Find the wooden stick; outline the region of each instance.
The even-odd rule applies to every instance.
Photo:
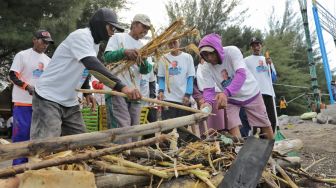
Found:
[[[323,179],[316,177],[313,176],[309,174],[301,169],[297,170],[297,171],[291,168],[287,168],[285,169],[291,173],[297,174],[297,175],[305,177],[313,181],[321,183],[325,183],[335,185],[336,183],[336,179]]]
[[[316,161],[315,161],[307,167],[303,170],[305,171],[309,171],[307,170],[309,169],[318,163],[326,159],[326,157],[324,157],[320,159]]]
[[[58,137],[41,139],[33,140],[23,142],[11,143],[13,144],[0,145],[0,161],[8,160],[21,157],[31,156],[45,152],[54,152],[85,147],[103,143],[109,143],[115,140],[120,140],[131,137],[134,137],[151,134],[158,132],[170,130],[176,128],[182,127],[186,125],[197,123],[208,116],[205,114],[196,113],[191,115],[186,116],[162,121],[158,121],[151,123],[143,125],[137,125],[129,127],[112,129],[103,131]]]
[[[146,102],[159,104],[163,106],[166,106],[175,108],[187,111],[197,113],[201,113],[208,114],[210,113],[207,113],[200,110],[185,106],[172,103],[155,99],[144,97],[143,97],[140,99]],[[101,90],[97,90],[81,89],[77,89],[77,91],[84,93],[93,93],[108,94],[127,98],[127,95],[123,93],[115,91]],[[211,114],[209,115],[217,115],[215,114]]]
[[[184,171],[194,169],[201,168],[205,167],[201,164],[197,164],[197,165],[186,166],[182,166],[174,168],[173,168],[162,170],[168,172],[172,172],[176,170],[179,171]]]
[[[166,135],[160,135],[160,136],[137,142],[130,143],[117,146],[89,152],[87,153],[74,155],[74,156],[55,159],[52,159],[41,161],[37,163],[28,163],[11,167],[9,167],[0,170],[0,178],[5,177],[11,176],[16,174],[24,172],[26,170],[35,170],[53,166],[56,166],[64,164],[68,164],[77,162],[85,160],[92,159],[102,156],[106,155],[119,153],[125,150],[126,150],[138,147],[147,146],[155,143],[164,141],[168,140],[168,136]]]

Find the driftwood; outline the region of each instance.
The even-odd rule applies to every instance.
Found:
[[[167,120],[154,122],[144,125],[137,125],[130,127],[122,128],[118,128],[97,132],[72,135],[60,137],[41,139],[23,142],[13,143],[12,144],[0,145],[0,161],[8,160],[21,157],[31,156],[45,152],[55,152],[79,148],[92,145],[120,140],[131,137],[135,137],[139,136],[146,135],[169,130],[191,124],[195,124],[199,121],[203,120],[208,116],[203,113],[198,113],[191,115]]]
[[[159,142],[165,141],[169,138],[168,137],[167,135],[160,135],[160,136],[137,142],[130,143],[117,146],[94,151],[82,154],[78,154],[70,157],[66,157],[57,159],[52,159],[41,161],[37,163],[28,163],[11,167],[8,167],[4,169],[0,170],[0,178],[2,177],[6,177],[21,173],[27,170],[35,170],[53,166],[78,162],[84,160],[93,159],[101,156],[118,153],[122,152],[122,151],[138,147],[146,146]]]
[[[163,106],[166,106],[175,108],[187,111],[196,113],[200,113],[209,114],[200,110],[185,106],[172,103],[155,99],[152,98],[142,97],[141,100],[151,103],[159,104]],[[123,93],[115,91],[103,90],[97,90],[81,89],[77,89],[77,91],[84,93],[93,93],[108,94],[127,98],[127,95]],[[217,115],[215,114],[210,114],[213,115]]]

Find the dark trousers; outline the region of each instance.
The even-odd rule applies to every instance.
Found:
[[[268,117],[271,123],[271,125],[274,133],[276,126],[276,112],[274,106],[273,97],[269,95],[265,95],[263,94],[262,96],[264,101]]]
[[[183,110],[171,107],[166,108],[164,107],[162,111],[161,117],[163,121],[164,120],[180,117],[185,116],[186,116],[191,114],[192,113],[184,110]],[[166,101],[168,102],[177,104],[182,105],[184,104],[181,103],[174,102],[170,101]]]
[[[243,137],[245,137],[250,136],[248,135],[250,130],[251,130],[247,117],[244,107],[241,107],[240,109],[239,116],[242,123],[242,125],[240,129],[241,135]]]

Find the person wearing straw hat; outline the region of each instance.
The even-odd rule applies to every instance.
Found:
[[[253,54],[249,56],[244,59],[248,69],[253,75],[256,79],[259,85],[263,100],[265,104],[266,109],[269,120],[270,120],[273,131],[275,131],[276,123],[276,111],[274,99],[275,97],[275,93],[273,87],[272,81],[276,79],[276,71],[274,66],[270,57],[265,58],[262,54],[262,41],[254,36],[250,41],[250,46]]]
[[[37,30],[33,35],[33,47],[22,51],[15,55],[13,62],[11,66],[9,75],[10,79],[14,84],[12,95],[12,100],[14,104],[13,113],[13,122],[12,141],[17,142],[26,141],[30,139],[30,130],[32,114],[32,96],[34,92],[36,83],[39,78],[43,73],[45,69],[48,65],[50,61],[50,59],[45,53],[49,45],[55,43],[51,37],[50,33],[46,30]],[[28,158],[21,158],[13,160],[13,165],[16,165],[28,162]]]
[[[241,136],[239,129],[241,122],[239,116],[239,111],[241,107],[245,108],[250,125],[254,127],[260,127],[262,132],[269,139],[273,139],[273,132],[267,114],[257,81],[251,73],[246,67],[242,54],[238,48],[234,46],[229,46],[223,47],[220,35],[214,34],[205,35],[200,41],[199,46],[201,57],[206,61],[205,65],[200,70],[204,76],[198,80],[204,87],[203,91],[204,103],[200,106],[203,108],[212,105],[216,99],[217,105],[212,107],[219,109],[226,108],[227,116],[226,120],[227,124],[225,125],[230,134],[239,137]],[[216,85],[222,91],[216,94],[215,90]]]
[[[33,99],[33,111],[30,135],[31,139],[35,139],[62,136],[87,132],[85,126],[78,102],[76,89],[81,88],[86,89],[90,88],[88,77],[89,71],[100,76],[100,78],[108,86],[116,90],[124,93],[131,99],[140,99],[141,95],[138,91],[126,86],[115,76],[110,73],[98,59],[97,56],[100,42],[106,41],[113,35],[115,31],[121,31],[125,30],[117,23],[117,14],[108,8],[101,8],[94,13],[89,22],[89,26],[75,31],[68,35],[66,39],[58,46],[47,68],[37,82]],[[87,100],[92,103],[94,109],[95,102],[91,95],[86,95]]]
[[[144,14],[138,14],[134,16],[129,33],[118,33],[111,37],[108,42],[104,54],[104,60],[109,63],[109,62],[117,64],[120,61],[126,60],[138,61],[138,64],[135,64],[128,68],[128,70],[124,70],[120,73],[117,73],[124,68],[123,64],[116,66],[111,72],[117,74],[118,78],[129,87],[138,90],[140,89],[141,74],[148,74],[152,69],[152,65],[147,60],[140,57],[138,51],[144,44],[139,40],[146,36],[151,26],[151,22],[148,16]],[[136,125],[140,123],[139,121],[141,109],[141,105],[139,101],[131,101],[119,96],[112,96],[106,95],[106,103],[108,111],[108,128],[123,127],[128,127],[132,125]],[[120,143],[131,142],[131,139],[127,139],[120,142]]]

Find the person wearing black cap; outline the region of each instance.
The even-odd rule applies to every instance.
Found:
[[[273,88],[272,81],[276,76],[276,71],[274,65],[269,57],[265,58],[262,54],[262,41],[254,36],[250,41],[250,47],[253,54],[245,58],[245,62],[247,67],[257,80],[265,105],[268,117],[271,123],[273,131],[275,131],[276,123],[276,111],[274,99],[275,97],[275,93]]]
[[[84,123],[77,98],[78,93],[74,90],[78,88],[89,89],[89,71],[98,75],[102,81],[111,80],[105,84],[115,90],[123,92],[131,99],[140,99],[141,95],[138,91],[125,86],[118,78],[110,73],[98,59],[97,56],[100,42],[108,40],[116,31],[125,31],[118,23],[116,13],[107,8],[101,8],[94,13],[89,22],[89,27],[78,29],[70,34],[57,48],[53,55],[49,66],[39,80],[36,86],[35,93],[33,97],[33,112],[31,129],[30,133],[31,139],[45,138],[50,137],[56,137],[66,135],[82,133],[86,132]],[[92,103],[93,110],[95,106],[94,98],[90,95],[84,95],[89,103]]]
[[[37,79],[41,76],[45,69],[48,65],[51,59],[44,53],[47,49],[50,43],[54,43],[49,32],[45,30],[37,30],[33,35],[33,47],[26,50],[21,51],[15,55],[10,71],[9,75],[10,79],[14,84],[12,95],[12,100],[14,104],[13,113],[13,133],[12,138],[13,142],[27,141],[31,138],[29,136],[30,132],[30,127],[32,116],[32,96]],[[21,164],[27,162],[27,158],[20,158],[13,161],[13,165]]]

